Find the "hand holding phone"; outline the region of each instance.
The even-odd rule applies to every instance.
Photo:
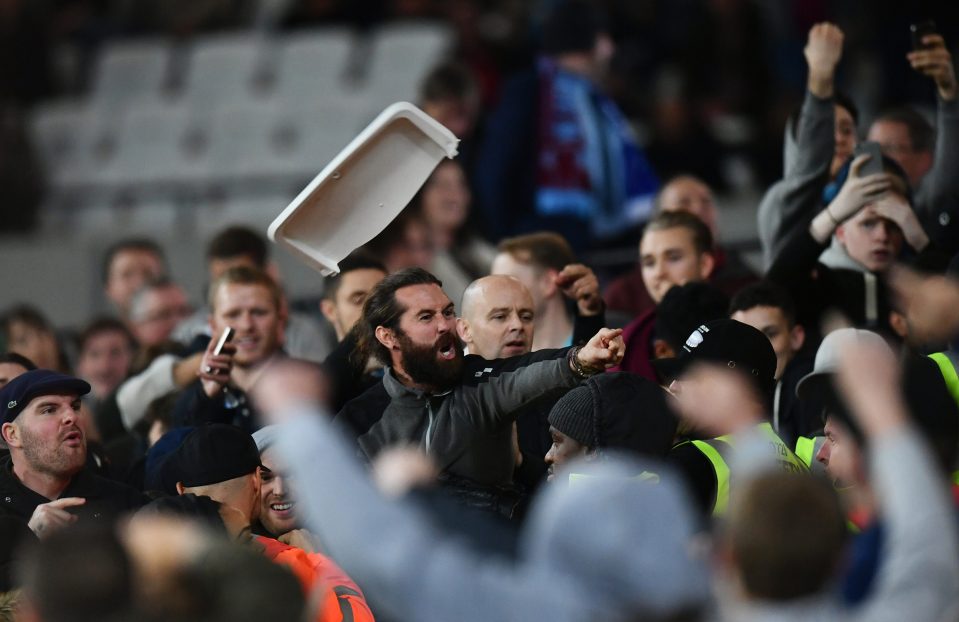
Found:
[[[879,143],[874,141],[864,141],[856,145],[853,156],[868,155],[870,158],[859,167],[857,177],[863,177],[884,172],[883,165],[881,148]]]
[[[229,380],[232,367],[232,349],[227,346],[236,331],[227,326],[215,342],[211,341],[201,361],[198,373],[205,392],[212,398],[222,389]]]
[[[907,59],[913,69],[934,80],[941,98],[945,101],[953,101],[959,94],[955,72],[951,55],[942,36],[937,32],[934,22],[926,20],[909,26],[913,44],[913,50],[907,54]]]
[[[226,327],[221,334],[213,351],[213,355],[216,356],[221,354],[225,345],[231,341],[235,333],[234,329],[230,327]]]
[[[931,20],[924,20],[910,25],[909,27],[913,50],[916,51],[927,49],[932,46],[923,42],[923,38],[927,35],[938,34],[935,22]]]

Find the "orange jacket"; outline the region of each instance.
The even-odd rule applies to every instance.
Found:
[[[319,553],[308,553],[299,548],[293,547],[268,537],[257,536],[256,540],[263,547],[265,555],[271,560],[289,567],[300,582],[309,601],[320,600],[316,622],[374,622],[374,618],[359,587],[350,578],[333,560]]]

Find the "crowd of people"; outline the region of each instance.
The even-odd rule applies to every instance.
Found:
[[[343,260],[308,301],[289,298],[264,235],[241,225],[226,226],[207,243],[207,298],[195,306],[170,272],[162,246],[147,238],[123,238],[104,253],[101,283],[112,314],[94,318],[69,340],[27,301],[12,301],[0,318],[0,524],[0,619],[232,621],[672,620],[959,620],[959,235],[959,88],[943,35],[924,31],[903,61],[924,78],[939,102],[933,124],[911,108],[895,108],[866,120],[837,86],[845,33],[835,23],[814,24],[806,39],[807,92],[786,126],[786,165],[756,207],[764,265],[755,267],[721,243],[714,186],[691,171],[662,181],[600,79],[611,54],[609,25],[587,1],[566,0],[546,15],[539,61],[505,85],[498,106],[481,118],[477,82],[462,65],[442,63],[424,81],[420,106],[463,139],[460,158],[442,162],[400,216]],[[583,262],[590,251],[632,240],[636,265],[617,275]]]

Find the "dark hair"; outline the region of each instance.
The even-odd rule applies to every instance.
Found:
[[[422,102],[431,102],[449,100],[464,100],[476,97],[478,93],[478,88],[475,80],[467,67],[456,61],[446,61],[435,66],[426,76],[421,83],[419,91],[419,97]]]
[[[342,283],[343,278],[347,273],[358,270],[377,270],[386,274],[387,270],[381,262],[368,254],[360,250],[361,251],[355,251],[342,260],[339,264],[340,272],[327,278],[323,292],[322,298],[328,300],[334,300]]]
[[[854,125],[858,125],[859,111],[852,99],[846,94],[837,90],[834,91],[833,100],[834,104],[839,106],[848,111],[853,120]],[[799,126],[799,121],[802,111],[802,105],[795,107],[789,117],[790,122],[789,127],[793,139],[797,138]]]
[[[407,310],[396,299],[396,291],[407,286],[434,284],[442,288],[442,282],[436,277],[422,268],[414,267],[400,270],[387,276],[371,290],[363,306],[363,314],[356,326],[358,341],[357,353],[361,354],[364,358],[375,357],[385,364],[390,364],[390,351],[378,341],[375,334],[377,327],[381,326],[391,329],[397,328],[401,316]]]
[[[18,575],[22,583],[25,597],[45,621],[96,621],[114,619],[122,614],[129,614],[133,603],[133,570],[131,560],[112,528],[101,524],[85,526],[81,524],[57,531],[31,548],[18,565]]]
[[[265,238],[255,231],[247,227],[237,225],[228,227],[214,236],[207,245],[207,259],[229,259],[244,256],[249,257],[259,269],[265,269],[268,256],[268,247]]]
[[[777,308],[781,310],[790,328],[796,324],[796,309],[791,295],[786,289],[776,283],[769,281],[760,281],[741,288],[735,293],[729,305],[728,312],[730,316],[739,311],[747,311],[755,307],[764,306]]]
[[[0,354],[0,364],[15,364],[24,367],[27,371],[31,371],[37,369],[37,367],[31,360],[24,356],[15,352],[8,352],[10,351]]]
[[[854,124],[858,125],[859,117],[859,112],[857,107],[851,98],[846,94],[840,91],[835,90],[833,95],[834,103],[840,106],[849,112],[853,120]]]
[[[520,262],[533,265],[541,269],[552,269],[560,272],[565,266],[576,262],[576,257],[571,247],[565,238],[554,232],[542,231],[504,239],[498,244],[498,252],[507,253]]]
[[[700,218],[686,211],[665,211],[657,214],[648,221],[643,232],[644,237],[648,232],[661,231],[681,227],[691,232],[695,250],[699,253],[712,253],[714,246],[713,237],[708,227]]]
[[[129,251],[141,251],[154,254],[160,261],[166,271],[167,264],[165,254],[159,245],[154,241],[148,238],[127,238],[118,241],[111,245],[107,250],[104,256],[101,269],[102,281],[105,284],[109,282],[110,270],[112,263],[119,253]]]
[[[557,55],[565,53],[591,51],[595,45],[597,38],[608,30],[605,17],[595,4],[584,0],[563,0],[552,3],[554,9],[547,15],[542,28],[542,47],[544,54]]]
[[[361,248],[363,252],[376,257],[387,257],[396,246],[405,243],[407,228],[410,224],[420,223],[425,227],[425,222],[417,209],[408,206],[376,236]]]
[[[657,307],[654,336],[667,342],[673,350],[678,353],[689,336],[699,326],[709,321],[724,317],[728,303],[728,297],[716,287],[704,282],[690,282],[683,285],[676,285],[669,289]]]
[[[9,309],[0,316],[0,330],[8,342],[10,338],[10,331],[12,324],[18,322],[26,325],[36,330],[49,333],[54,334],[54,329],[52,325],[46,317],[39,310],[32,306],[24,304],[20,304]]]
[[[936,133],[934,128],[922,114],[907,105],[886,110],[879,114],[873,122],[884,121],[901,123],[906,125],[913,151],[930,152],[935,149]]]
[[[102,316],[94,319],[84,327],[77,340],[80,352],[82,353],[88,342],[93,337],[106,332],[120,332],[126,340],[130,349],[137,350],[137,343],[134,336],[123,322],[113,317],[106,316]]]
[[[731,507],[725,536],[732,549],[743,585],[751,598],[774,601],[790,601],[819,593],[834,576],[846,538],[844,516],[836,493],[826,480],[804,473],[771,472],[759,476],[745,484],[739,502]]]

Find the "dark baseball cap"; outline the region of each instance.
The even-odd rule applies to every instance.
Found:
[[[261,464],[256,444],[250,435],[237,427],[224,424],[211,424],[198,427],[186,437],[165,466],[170,469],[171,478],[187,487],[203,486],[215,484],[253,473]]]
[[[37,369],[23,373],[5,385],[0,391],[0,423],[12,422],[34,398],[46,395],[73,395],[80,396],[85,395],[91,391],[91,385],[84,380],[47,369]]]
[[[769,340],[763,333],[751,326],[735,320],[725,318],[714,320],[700,326],[690,334],[677,357],[653,360],[653,365],[665,382],[678,378],[695,362],[710,362],[720,364],[747,374],[765,397],[769,397],[775,389],[775,375],[777,364],[776,354]]]

